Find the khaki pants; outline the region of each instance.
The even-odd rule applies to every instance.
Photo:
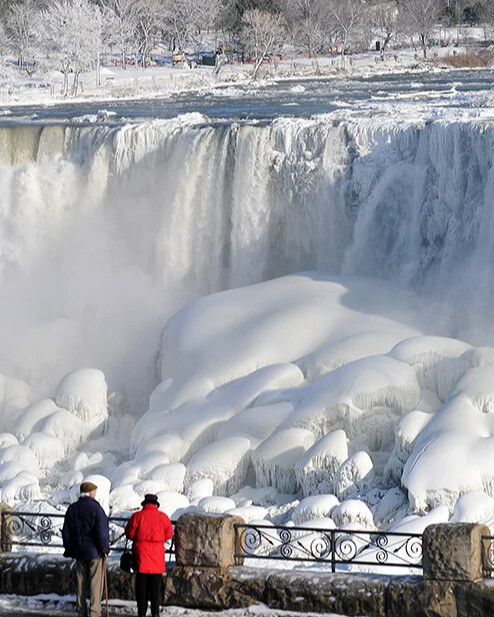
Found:
[[[76,567],[77,591],[77,609],[79,617],[87,617],[87,597],[90,596],[90,617],[101,617],[101,601],[103,590],[104,577],[103,576],[103,559],[96,559],[92,560],[76,560]]]

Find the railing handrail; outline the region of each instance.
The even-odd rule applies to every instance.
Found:
[[[317,527],[238,523],[234,525],[235,531],[235,557],[237,561],[247,559],[328,563],[334,573],[338,564],[354,564],[364,566],[388,566],[400,568],[422,569],[422,534],[378,530],[325,528]],[[374,557],[365,551],[375,551]],[[273,537],[272,533],[279,534],[279,539]],[[303,543],[309,539],[308,545]],[[317,536],[311,539],[311,535]]]

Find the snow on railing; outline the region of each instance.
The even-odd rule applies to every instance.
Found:
[[[35,512],[19,512],[9,510],[0,512],[0,551],[8,552],[14,550],[37,549],[42,548],[44,552],[63,553],[63,546],[61,532],[64,518],[64,514]],[[125,546],[125,537],[124,528],[129,518],[123,517],[109,517],[110,537],[110,549],[112,553],[123,551]],[[175,553],[174,542],[173,539],[165,544],[165,549],[169,556]],[[172,520],[173,527],[176,524]]]
[[[253,559],[327,563],[334,573],[339,565],[343,569],[348,569],[348,565],[364,566],[370,569],[377,567],[386,566],[422,570],[422,535],[410,533],[313,528],[305,527],[287,527],[267,525],[237,524],[235,528],[236,538],[236,548],[235,557],[238,562]]]

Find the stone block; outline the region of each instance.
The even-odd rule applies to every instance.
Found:
[[[387,610],[386,617],[458,617],[454,589],[452,583],[439,581],[425,581],[422,577],[417,576],[395,577],[388,586],[386,602]]]
[[[11,530],[10,520],[8,514],[11,510],[11,507],[9,505],[0,502],[0,552],[9,552],[13,549],[8,543],[10,540],[12,535]]]
[[[220,610],[232,608],[242,608],[265,601],[266,576],[260,576],[255,569],[239,567],[223,568],[204,568],[177,566],[169,572],[166,579],[165,598],[165,605],[175,605],[196,608]]]
[[[473,581],[482,577],[482,536],[490,536],[490,531],[485,525],[465,523],[455,524],[445,524],[429,525],[425,530],[423,536],[423,571],[425,579],[451,581]]]
[[[188,513],[181,516],[177,521],[175,528],[175,539],[176,561],[177,565],[182,566],[209,567],[218,567],[223,568],[235,565],[235,525],[244,523],[243,518],[219,514]]]
[[[303,613],[314,612],[335,613],[348,616],[384,617],[386,613],[386,590],[391,577],[383,575],[359,574],[338,574],[310,572],[279,571],[275,574],[268,575],[266,586],[266,603],[271,608],[286,610],[295,610]]]

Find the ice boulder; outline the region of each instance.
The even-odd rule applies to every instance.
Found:
[[[326,518],[330,518],[332,512],[339,504],[339,500],[333,494],[329,494],[325,495],[319,495],[307,497],[300,501],[300,502],[295,509],[291,517],[294,524],[297,525],[315,519]]]
[[[209,497],[205,497],[198,501],[198,505],[199,509],[207,513],[224,513],[235,508],[235,502],[231,499],[226,497],[216,496]]]
[[[358,529],[372,530],[375,526],[371,510],[369,508],[363,501],[355,499],[350,499],[343,502],[334,509],[331,515],[336,524],[337,528],[341,528],[344,526],[356,525]]]
[[[33,432],[44,432],[58,437],[64,445],[66,454],[71,452],[76,449],[79,445],[87,436],[88,432],[87,427],[82,421],[75,417],[68,411],[64,409],[60,409],[40,419],[33,427]]]
[[[141,507],[142,497],[135,492],[132,485],[126,484],[128,485],[118,486],[112,490],[109,496],[109,503],[113,516],[116,513],[120,513],[132,511],[139,509]]]
[[[407,364],[412,365],[420,364],[425,372],[444,360],[451,358],[457,358],[471,348],[471,345],[459,340],[445,337],[435,336],[418,336],[403,340],[399,343],[389,352],[389,356]]]
[[[348,457],[348,444],[345,431],[340,429],[332,432],[318,440],[295,464],[295,474],[298,482],[305,496],[321,494],[327,493],[332,490],[332,485],[334,476],[337,470]]]
[[[176,520],[180,515],[189,505],[189,499],[185,496],[176,492],[170,491],[162,491],[156,495],[160,504],[160,509],[168,515],[172,520]]]
[[[292,494],[297,493],[298,485],[294,469],[296,463],[314,443],[315,439],[311,431],[300,428],[290,428],[277,431],[260,444],[252,454],[252,458],[258,486],[272,486],[278,488],[280,492]]]
[[[191,501],[200,499],[204,497],[208,497],[213,495],[214,489],[214,485],[213,481],[209,478],[205,478],[198,480],[196,480],[189,485],[186,492],[187,497]]]
[[[450,394],[450,399],[458,394],[464,393],[479,410],[482,413],[494,414],[494,366],[483,366],[470,369],[465,372],[462,376],[456,383]]]
[[[390,531],[394,532],[422,534],[427,526],[434,524],[447,523],[449,520],[449,511],[447,506],[437,506],[424,515],[411,514],[403,518],[391,527]]]
[[[359,492],[365,488],[371,486],[374,476],[372,459],[366,451],[358,451],[351,456],[340,466],[335,475],[333,485],[334,491],[339,499],[345,499]]]
[[[169,490],[181,493],[184,489],[184,483],[186,471],[186,467],[181,463],[169,463],[167,464],[162,464],[157,466],[152,469],[148,476],[149,480],[154,480],[165,484]]]
[[[494,498],[483,492],[470,492],[461,496],[456,502],[450,522],[453,523],[479,523],[486,524],[491,530],[491,534],[494,530]]]
[[[169,490],[169,487],[164,483],[153,480],[144,480],[134,484],[133,488],[136,493],[143,498],[147,494],[156,494],[162,491]]]
[[[397,423],[395,430],[395,444],[397,457],[403,462],[406,463],[413,449],[413,445],[416,438],[433,416],[434,415],[420,411],[412,411],[401,418]]]
[[[2,485],[0,489],[0,502],[12,505],[17,501],[27,501],[40,499],[41,493],[38,480],[34,475],[26,471],[22,471]]]
[[[65,450],[64,445],[58,437],[47,433],[41,433],[33,432],[23,441],[23,446],[28,447],[34,454],[41,470],[47,471],[53,468],[59,462],[65,458]]]
[[[186,486],[190,486],[194,481],[206,478],[213,480],[215,494],[227,496],[237,492],[245,483],[247,472],[251,459],[251,445],[248,439],[240,437],[233,437],[219,440],[199,450],[188,462],[185,481]]]
[[[23,445],[13,445],[0,448],[0,464],[5,463],[14,462],[22,467],[22,469],[27,471],[37,476],[40,474],[39,465],[36,457],[32,450]]]
[[[12,431],[21,442],[33,431],[34,426],[38,424],[40,421],[56,412],[61,410],[52,399],[43,399],[27,407],[18,414],[12,426]]]
[[[107,398],[107,386],[104,374],[100,370],[89,368],[76,370],[64,376],[56,388],[55,401],[57,405],[68,410],[87,426],[89,433],[100,427],[108,418]]]
[[[254,521],[258,521],[266,519],[268,517],[269,513],[267,509],[259,506],[251,505],[246,505],[227,510],[226,513],[232,516],[238,516],[243,519],[246,523],[250,523]]]

